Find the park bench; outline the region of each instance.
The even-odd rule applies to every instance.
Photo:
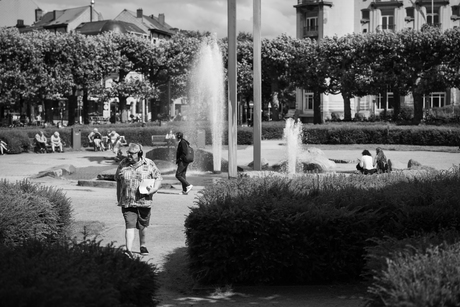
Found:
[[[166,139],[165,135],[152,135],[151,138],[152,146],[155,147],[160,147],[164,146],[169,148],[171,147],[175,147],[176,143],[176,140],[174,139]]]
[[[166,140],[164,135],[152,135],[151,138],[152,146],[156,147],[167,146],[168,146],[168,142]]]
[[[36,142],[35,137],[31,138],[29,138],[30,144],[30,149],[31,147],[36,154],[39,150],[39,149]],[[46,144],[46,152],[48,153],[52,152],[52,148],[50,143],[48,141]],[[63,145],[64,147],[64,144]]]

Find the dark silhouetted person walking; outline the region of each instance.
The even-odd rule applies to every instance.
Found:
[[[181,182],[182,186],[182,191],[178,194],[187,195],[193,187],[193,185],[189,184],[186,179],[186,174],[189,163],[185,159],[187,152],[188,148],[191,144],[183,138],[183,132],[177,132],[176,137],[178,144],[176,155],[176,164],[178,165],[176,173],[176,178]]]

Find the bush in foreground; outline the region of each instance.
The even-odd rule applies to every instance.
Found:
[[[32,183],[27,180],[20,181],[13,183],[6,180],[0,180],[0,222],[0,243],[11,245],[16,244],[26,239],[33,238],[39,239],[62,238],[68,234],[72,221],[72,211],[70,199],[66,197],[62,190],[50,187]]]
[[[37,307],[44,306],[101,306],[122,307],[141,306],[145,307],[156,306],[155,295],[158,285],[156,280],[157,270],[155,266],[137,259],[133,260],[124,255],[123,251],[112,246],[101,247],[99,243],[92,241],[85,241],[81,243],[65,242],[57,242],[51,243],[35,240],[28,240],[15,247],[0,245],[0,300],[3,306],[32,306]]]
[[[204,283],[302,283],[352,280],[360,278],[364,268],[365,248],[374,244],[370,239],[388,236],[400,239],[422,232],[435,232],[443,228],[451,227],[458,230],[460,217],[460,189],[460,170],[455,168],[447,172],[424,173],[416,177],[408,177],[398,172],[373,176],[355,175],[309,175],[292,178],[273,176],[257,178],[240,178],[230,181],[223,181],[202,191],[185,222],[187,242],[192,272],[197,280]]]
[[[380,299],[371,303],[371,306],[416,307],[460,306],[460,245],[459,243],[442,248],[436,247],[429,248],[424,252],[414,254],[405,252],[401,253],[394,258],[387,261],[388,267],[381,275],[376,277],[376,281],[374,285],[370,287],[369,291]]]

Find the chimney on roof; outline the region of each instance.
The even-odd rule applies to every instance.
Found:
[[[18,18],[16,27],[19,28],[23,28],[24,26],[24,20],[20,19],[19,20]]]
[[[40,20],[41,20],[41,19],[43,15],[43,11],[39,8],[35,9],[35,20],[36,22]]]
[[[137,18],[143,18],[143,10],[144,9],[141,8],[137,9]]]
[[[164,13],[160,13],[158,17],[160,24],[165,25],[165,15]]]

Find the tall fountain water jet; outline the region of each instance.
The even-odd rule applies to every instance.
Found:
[[[302,123],[299,121],[297,121],[292,118],[288,118],[283,132],[284,136],[283,136],[286,141],[287,149],[287,159],[286,172],[289,174],[295,174],[297,165],[297,158],[300,150],[300,146],[302,143],[302,134],[303,136]]]
[[[222,150],[223,127],[225,122],[224,118],[226,103],[225,105],[224,86],[224,68],[223,64],[222,53],[215,38],[208,37],[203,39],[198,53],[195,58],[189,81],[190,87],[189,97],[190,101],[189,120],[193,124],[203,120],[210,122],[212,137],[213,169],[215,173],[221,172]]]

